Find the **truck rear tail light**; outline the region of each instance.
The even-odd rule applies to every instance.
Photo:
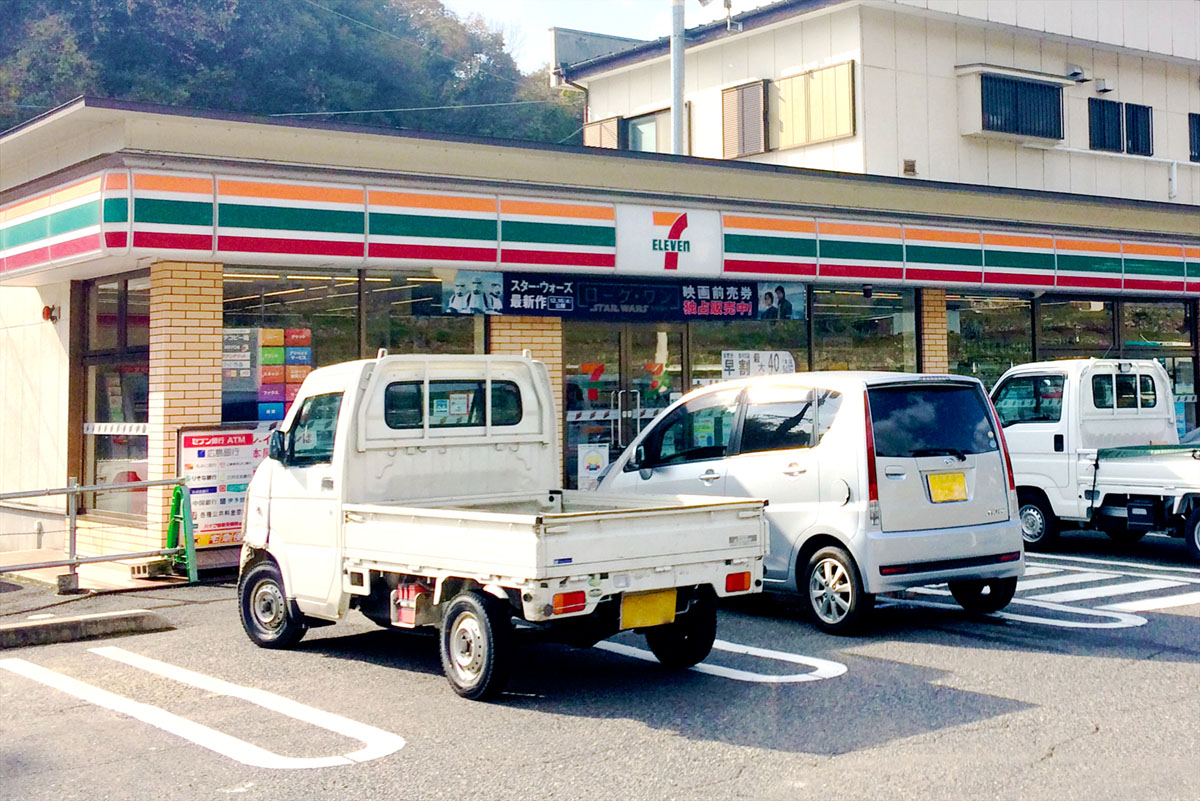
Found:
[[[582,611],[586,608],[587,598],[585,591],[576,591],[574,592],[556,594],[553,598],[553,614],[564,614]]]
[[[728,593],[749,591],[751,584],[751,572],[740,572],[727,575],[725,581],[725,589]]]

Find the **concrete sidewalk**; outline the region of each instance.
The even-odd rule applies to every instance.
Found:
[[[131,576],[131,561],[147,562],[143,559],[123,562],[107,562],[79,565],[77,569],[79,577],[79,589],[87,591],[149,589],[186,582],[185,578],[177,576],[166,576],[159,578],[135,578]],[[16,565],[61,561],[68,558],[65,551],[44,548],[33,550],[0,552],[0,568]],[[66,566],[13,573],[0,573],[0,581],[7,575],[14,575],[53,586],[57,585],[57,576],[70,572]]]

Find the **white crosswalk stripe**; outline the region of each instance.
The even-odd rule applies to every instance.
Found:
[[[1091,558],[1076,558],[1055,555],[1052,562],[1039,561],[1044,555],[1040,554],[1026,565],[1026,576],[1017,583],[1018,597],[1029,601],[1068,604],[1139,595],[1145,596],[1091,607],[1097,610],[1131,613],[1170,609],[1200,604],[1200,572],[1194,569],[1144,565]],[[1165,595],[1161,592],[1185,587],[1186,592]]]
[[[1195,605],[1200,605],[1200,592],[1192,592],[1174,596],[1145,599],[1097,607],[1099,609],[1105,610],[1135,612],[1140,611],[1149,611]]]
[[[1030,599],[1062,603],[1067,603],[1082,600],[1152,591],[1183,586],[1187,586],[1182,582],[1170,581],[1159,579],[1145,580],[1113,585],[1109,584],[1093,587],[1029,596]]]
[[[1084,583],[1117,577],[1117,573],[1097,572],[1071,572],[1067,573],[1030,580],[1021,579],[1018,583],[1017,590],[1020,592],[1072,584]]]

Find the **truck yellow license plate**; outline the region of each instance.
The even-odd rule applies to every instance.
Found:
[[[672,589],[640,593],[627,593],[622,596],[621,607],[621,630],[654,626],[673,622],[675,618],[676,600],[676,589]]]
[[[951,502],[967,500],[967,492],[965,478],[965,474],[961,473],[941,473],[928,475],[931,500],[935,503]]]

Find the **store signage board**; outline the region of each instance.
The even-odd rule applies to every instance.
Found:
[[[188,479],[197,547],[241,544],[241,527],[245,498],[249,482],[257,466],[266,458],[273,424],[248,425],[244,427],[228,427],[203,430],[186,430],[181,432],[178,453],[179,474]]]
[[[643,278],[628,279],[531,273],[504,273],[504,314],[550,316],[572,319],[608,319],[656,321],[731,320],[755,320],[758,313],[755,281],[736,282],[699,279],[668,280]]]
[[[713,210],[684,209],[667,206],[640,206],[617,204],[616,209],[617,239],[616,272],[681,278],[704,277],[718,277],[722,274],[723,260],[722,223],[720,213]]]

